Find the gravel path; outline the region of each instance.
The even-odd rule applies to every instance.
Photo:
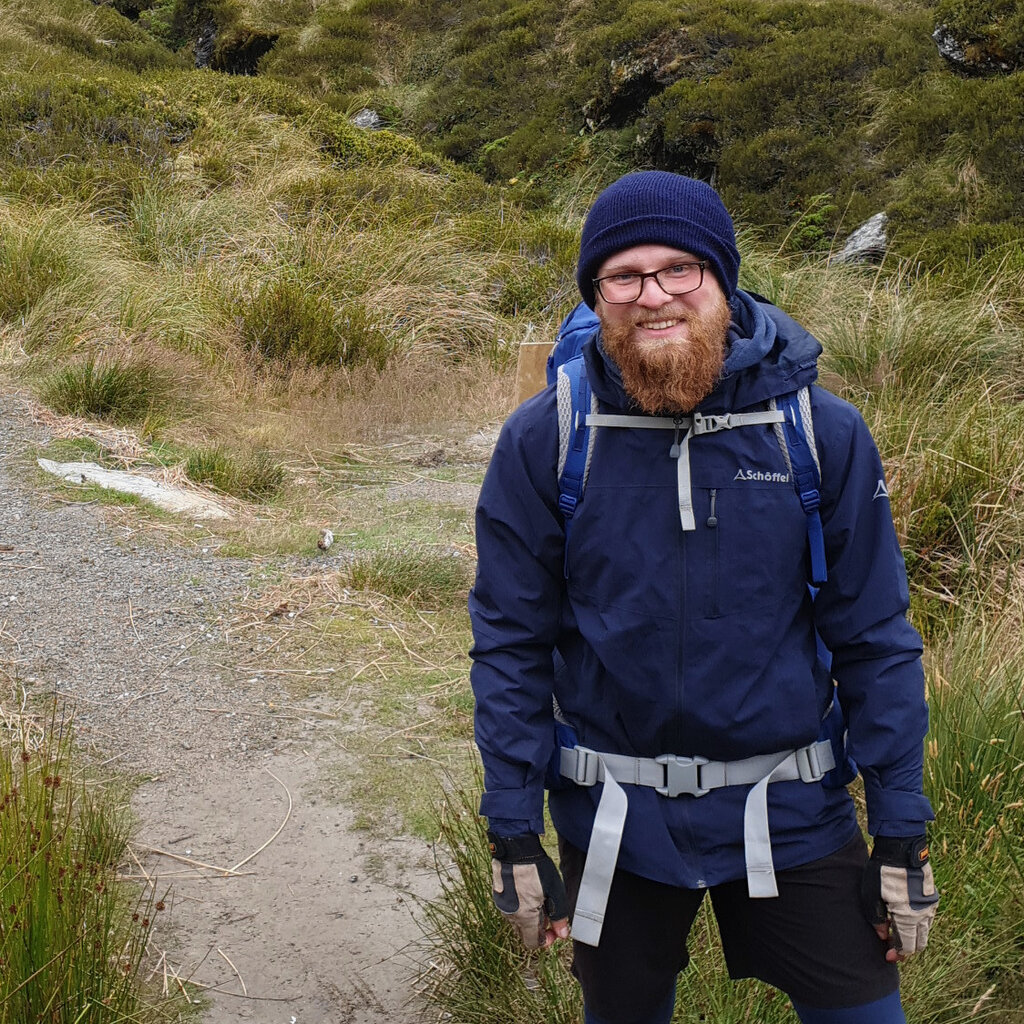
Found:
[[[430,850],[424,842],[400,838],[384,844],[352,831],[348,809],[318,800],[315,781],[342,759],[330,739],[330,703],[313,696],[284,716],[267,710],[293,701],[263,656],[260,627],[235,631],[232,613],[273,566],[218,557],[213,550],[174,542],[101,505],[66,504],[36,482],[29,449],[47,441],[45,428],[33,422],[21,397],[0,396],[0,656],[31,695],[61,694],[74,712],[77,738],[99,758],[141,781],[134,795],[140,859],[162,891],[171,884],[170,910],[157,926],[153,941],[179,976],[225,991],[209,993],[204,1019],[211,1022],[406,1024],[419,1018],[410,975],[410,945],[418,936],[409,893],[426,896],[435,887]],[[235,876],[215,877],[145,847],[228,868],[257,851],[284,824],[279,834]]]

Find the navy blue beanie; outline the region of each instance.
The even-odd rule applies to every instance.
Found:
[[[584,223],[576,278],[585,303],[593,309],[596,297],[592,281],[602,263],[617,252],[639,245],[660,244],[682,250],[708,262],[728,300],[736,290],[740,260],[732,220],[717,192],[705,182],[677,174],[661,171],[646,171],[627,174],[605,189],[594,202]]]

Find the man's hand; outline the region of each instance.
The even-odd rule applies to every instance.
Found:
[[[544,851],[536,834],[527,834],[510,837],[499,837],[488,831],[489,848],[492,854],[492,896],[498,909],[514,928],[525,946],[531,949],[550,946],[556,939],[568,937],[568,903],[562,879],[554,863]]]
[[[882,940],[891,943],[885,958],[890,962],[898,962],[925,948],[939,899],[929,861],[926,837],[922,836],[906,838],[877,836],[871,856],[864,872],[861,891],[864,913]]]

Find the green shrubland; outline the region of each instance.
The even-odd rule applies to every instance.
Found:
[[[562,189],[567,176],[602,153],[608,177],[632,166],[653,166],[714,179],[732,206],[774,238],[781,238],[822,195],[830,199],[817,234],[794,238],[806,250],[823,250],[879,209],[891,213],[897,250],[933,264],[1001,256],[1022,230],[1018,160],[1024,111],[1019,73],[967,78],[942,60],[930,35],[939,22],[1016,66],[1021,21],[1014,5],[993,0],[950,0],[935,6],[777,0],[681,3],[671,0],[561,6],[549,0],[513,0],[507,3],[391,0],[320,8],[309,23],[289,29],[260,65],[265,74],[301,82],[340,110],[369,105],[436,151],[516,189],[516,195],[547,200]]]

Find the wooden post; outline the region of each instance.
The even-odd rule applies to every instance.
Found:
[[[519,345],[516,380],[516,400],[517,406],[546,387],[546,363],[553,346],[551,342],[524,342]]]

